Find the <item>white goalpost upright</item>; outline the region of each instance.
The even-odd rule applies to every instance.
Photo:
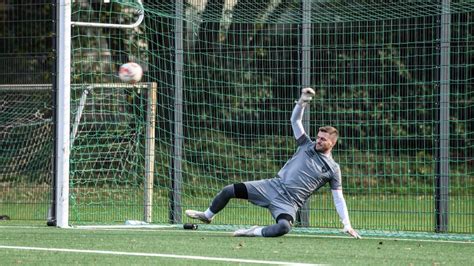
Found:
[[[70,104],[71,98],[71,26],[114,28],[120,28],[127,29],[134,28],[140,25],[144,18],[144,10],[141,0],[136,0],[139,7],[137,11],[138,17],[137,21],[131,24],[115,24],[71,21],[71,7],[73,0],[57,0],[57,30],[58,34],[57,39],[57,68],[58,72],[56,78],[57,89],[56,98],[56,128],[55,170],[54,176],[55,180],[55,210],[56,226],[62,228],[69,228],[69,179],[71,143],[71,135],[70,120],[71,108]],[[145,186],[144,219],[147,223],[151,221],[151,197],[153,181],[153,164],[146,161],[145,170],[145,174],[146,182]],[[151,116],[150,120],[147,119],[147,126],[146,139],[147,147],[145,153],[146,160],[153,159],[152,155],[154,148],[154,143],[150,143],[154,138],[154,129],[148,127],[154,127],[154,116]],[[147,85],[150,89],[148,99],[148,111],[154,112],[154,102],[156,98],[156,85],[151,86]],[[74,127],[73,135],[76,135],[77,125],[76,120]],[[107,4],[111,0],[102,0]]]
[[[56,156],[55,160],[56,198],[56,227],[65,228],[69,227],[69,169],[70,147],[70,107],[71,91],[70,84],[71,62],[71,0],[59,0],[58,25],[58,56],[57,93],[56,120]]]

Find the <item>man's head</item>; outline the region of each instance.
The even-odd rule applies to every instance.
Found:
[[[330,153],[337,142],[338,136],[339,134],[337,129],[331,126],[323,126],[325,127],[320,127],[318,133],[316,142],[315,149],[319,152],[327,154]]]

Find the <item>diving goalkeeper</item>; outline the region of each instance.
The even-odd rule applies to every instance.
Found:
[[[197,219],[205,223],[210,223],[215,215],[225,207],[231,198],[246,199],[254,204],[268,209],[277,223],[264,227],[256,226],[246,229],[240,229],[234,232],[233,236],[252,236],[275,237],[284,235],[290,232],[292,225],[295,220],[297,211],[313,193],[327,183],[330,185],[336,209],[343,225],[343,231],[355,238],[360,238],[359,234],[353,229],[351,225],[345,200],[343,196],[340,167],[332,157],[331,152],[338,139],[338,132],[335,128],[330,126],[320,127],[316,140],[314,143],[303,129],[302,119],[305,108],[315,94],[314,90],[310,88],[304,88],[299,99],[292,112],[291,123],[298,147],[292,158],[281,168],[276,177],[269,179],[251,181],[225,186],[212,201],[210,207],[205,211],[186,210],[185,214],[190,218]]]

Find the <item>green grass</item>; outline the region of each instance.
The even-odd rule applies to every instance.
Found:
[[[194,256],[257,260],[340,265],[455,265],[468,265],[474,261],[473,242],[453,242],[383,239],[373,239],[367,238],[359,240],[344,237],[308,236],[303,236],[292,233],[281,238],[233,238],[230,232],[189,231],[180,229],[122,230],[95,230],[61,229],[37,225],[27,227],[14,221],[0,222],[0,246],[17,246],[51,248],[167,254],[171,255]],[[226,261],[216,261],[158,257],[49,251],[23,250],[0,248],[1,261],[3,265],[65,265],[69,264],[94,265],[230,265],[239,264]]]

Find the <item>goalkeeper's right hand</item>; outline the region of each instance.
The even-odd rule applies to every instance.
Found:
[[[301,94],[300,98],[297,103],[303,107],[311,101],[313,96],[315,95],[315,91],[311,88],[307,87],[308,88],[304,88],[301,90]]]

